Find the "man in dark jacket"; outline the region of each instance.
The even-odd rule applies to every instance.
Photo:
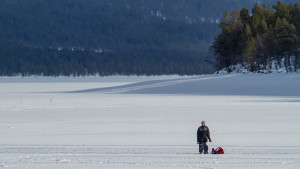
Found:
[[[199,153],[202,154],[204,150],[204,154],[208,154],[208,146],[206,145],[207,141],[212,142],[210,136],[209,128],[205,125],[205,121],[202,121],[201,123],[202,125],[198,128],[197,135],[197,144],[199,144]]]

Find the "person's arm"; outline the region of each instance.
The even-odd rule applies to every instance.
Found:
[[[210,136],[210,132],[208,126],[207,128],[207,136],[209,140],[209,142],[212,142]]]
[[[199,129],[198,127],[197,134],[197,143],[198,145],[200,141],[199,138]]]

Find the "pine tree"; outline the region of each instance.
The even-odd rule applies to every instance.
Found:
[[[252,11],[253,16],[251,18],[251,23],[252,29],[254,36],[255,36],[260,33],[262,33],[259,31],[264,30],[260,27],[262,27],[262,21],[264,18],[264,16],[262,8],[256,3],[253,8]]]
[[[284,18],[289,21],[291,18],[289,6],[289,4],[284,4],[279,1],[278,1],[276,5],[273,5],[273,7],[276,11],[276,16],[279,18]]]
[[[244,8],[240,11],[240,18],[242,23],[245,29],[246,27],[246,25],[249,24],[250,20],[250,18],[249,14],[248,9]]]
[[[298,40],[297,34],[296,33],[296,29],[294,25],[289,23],[286,19],[287,18],[279,19],[281,18],[277,18],[275,28],[274,28],[276,39],[276,45],[277,49],[276,53],[278,57],[277,60],[280,62],[279,58],[282,56],[284,57],[284,64],[287,69],[287,71],[292,71],[287,68],[292,65],[290,65],[290,57],[296,52],[295,50],[297,46]]]

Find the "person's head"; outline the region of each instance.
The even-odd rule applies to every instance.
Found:
[[[202,121],[201,124],[203,126],[205,126],[205,121]]]

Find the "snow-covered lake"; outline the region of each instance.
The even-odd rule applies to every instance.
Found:
[[[27,78],[15,77],[0,77],[0,167],[17,168],[35,168],[42,169],[71,168],[82,169],[88,168],[194,168],[231,168],[243,169],[254,168],[300,168],[300,74],[234,74],[232,75],[213,75],[186,77],[174,76],[144,77],[101,77],[72,78],[62,77],[56,78],[34,77]],[[202,120],[206,121],[211,131],[212,143],[208,143],[209,149],[221,146],[225,149],[225,155],[199,155],[196,140],[196,132]]]

